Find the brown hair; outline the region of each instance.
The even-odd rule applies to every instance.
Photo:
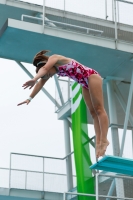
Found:
[[[48,50],[43,50],[39,52],[34,56],[33,63],[33,65],[36,66],[36,73],[38,73],[39,69],[45,65],[46,64],[45,61],[47,61],[49,58],[50,57],[43,54],[45,54],[50,51]],[[38,63],[42,61],[43,61],[45,62],[43,63]]]

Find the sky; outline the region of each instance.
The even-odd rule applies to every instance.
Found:
[[[64,157],[66,155],[65,153],[64,132],[63,121],[57,119],[57,115],[55,112],[56,109],[55,106],[42,91],[33,99],[29,105],[23,105],[18,107],[17,104],[29,97],[31,90],[24,90],[21,85],[29,79],[28,75],[19,67],[15,61],[8,60],[0,58],[0,83],[1,87],[0,96],[0,120],[1,124],[0,129],[0,167],[4,167],[8,168],[9,166],[10,153],[12,152],[28,154],[44,156],[60,157]],[[132,157],[131,138],[131,133],[129,130],[126,140],[124,155],[126,157]],[[47,82],[45,87],[54,98],[55,96],[55,87],[54,78],[52,78]],[[94,10],[99,8],[99,12],[97,17],[102,13],[102,18],[104,18],[103,12],[101,12],[101,8],[104,4],[104,0],[100,0],[97,7],[94,9],[92,15],[96,16],[97,10]],[[23,65],[35,76],[35,68],[31,64],[23,63]],[[109,130],[108,138],[110,141],[110,145],[107,150],[106,154],[112,154],[112,144],[111,139],[110,128]],[[112,13],[110,10],[111,2],[112,1],[108,0],[108,7],[109,19],[113,18],[112,17]],[[69,0],[67,0],[66,8],[70,10],[74,8]],[[94,135],[94,128],[90,124],[89,129],[89,135],[92,136]],[[55,5],[55,0],[46,0],[46,5],[51,1],[51,5]],[[94,154],[94,149],[91,148],[92,160],[95,161]],[[82,4],[78,8],[80,11],[84,2],[85,5],[86,0],[82,0]],[[85,8],[86,10],[82,13],[88,12],[87,9],[93,10],[86,6]],[[63,95],[66,95],[65,92],[64,86],[62,86]],[[126,18],[129,19],[130,17],[130,12],[127,13]],[[62,7],[64,5],[61,5],[62,0],[58,0],[59,5]],[[39,2],[37,1],[33,0],[28,2],[34,3]],[[122,135],[122,131],[120,131],[120,140]],[[128,12],[130,8],[124,7],[126,8]],[[91,0],[87,0],[89,4]],[[94,0],[93,2],[95,3],[98,1]],[[120,12],[123,12],[122,7]],[[42,5],[42,1],[40,1]]]
[[[0,128],[2,145],[0,145],[1,151],[0,155],[2,152],[7,153],[6,156],[9,160],[9,148],[11,152],[17,152],[30,154],[41,155],[53,156],[57,156],[57,151],[59,157],[63,157],[65,154],[64,150],[63,131],[63,122],[58,120],[57,119],[57,114],[55,114],[55,107],[42,91],[36,96],[29,105],[23,105],[18,107],[17,104],[22,101],[29,97],[31,90],[29,92],[29,89],[25,90],[22,88],[22,84],[27,80],[29,80],[29,78],[17,64],[16,62],[4,59],[0,59],[1,65],[1,73],[0,83],[2,87],[1,92],[1,105],[0,103],[1,110],[0,114],[1,124]],[[50,79],[47,83],[45,88],[49,91],[50,87],[50,93],[55,97],[55,88],[54,79]],[[4,157],[4,162],[0,159],[0,166],[5,166],[6,161]],[[32,69],[33,73],[35,69],[31,64],[30,66],[33,70]],[[24,66],[29,66],[29,63]],[[56,142],[59,145],[55,145]],[[59,150],[62,149],[62,151]]]

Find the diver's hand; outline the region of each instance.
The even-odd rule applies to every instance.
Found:
[[[37,80],[33,79],[31,80],[30,80],[24,83],[22,87],[24,87],[24,89],[28,88],[28,86],[30,90],[34,85],[35,85],[36,81]]]
[[[19,106],[23,104],[27,104],[27,106],[30,102],[30,100],[28,99],[16,105]]]

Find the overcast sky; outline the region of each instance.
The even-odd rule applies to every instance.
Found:
[[[10,159],[9,158],[9,152],[18,152],[31,154],[53,156],[57,156],[57,151],[59,157],[63,157],[64,155],[63,125],[62,121],[57,120],[57,115],[53,112],[55,112],[55,107],[42,91],[32,101],[28,106],[24,105],[17,107],[17,104],[22,101],[29,97],[30,93],[29,89],[25,90],[22,88],[22,84],[27,80],[29,80],[29,78],[17,64],[13,61],[6,60],[4,59],[0,59],[1,67],[1,76],[0,81],[1,89],[0,120],[1,118],[0,135],[1,139],[0,150],[0,155],[6,154],[4,160],[0,160],[0,166],[6,165],[6,158]],[[47,83],[46,87],[53,96],[55,96],[55,90],[54,79],[50,79]],[[31,64],[30,68],[33,68],[33,73],[35,68]]]

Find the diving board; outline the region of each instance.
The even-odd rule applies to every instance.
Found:
[[[112,156],[105,156],[96,163],[90,166],[90,169],[94,169],[101,170],[105,171],[118,173],[122,174],[133,175],[133,160],[131,159],[124,158],[120,157]]]

